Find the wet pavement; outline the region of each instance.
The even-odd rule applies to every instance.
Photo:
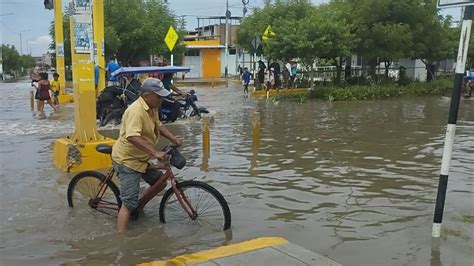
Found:
[[[82,217],[67,207],[66,191],[71,175],[58,171],[51,163],[53,141],[73,131],[73,105],[62,106],[59,113],[52,113],[47,105],[43,116],[30,111],[28,82],[0,84],[0,214],[0,265],[80,263],[111,264],[130,264],[166,258],[263,236],[281,236],[298,245],[326,256],[346,265],[472,265],[474,250],[474,224],[467,222],[474,214],[473,178],[474,166],[474,100],[462,100],[449,180],[443,227],[444,238],[431,240],[432,219],[450,99],[437,97],[425,97],[376,101],[338,102],[309,101],[303,104],[276,102],[243,97],[240,85],[232,85],[228,88],[196,88],[199,104],[213,111],[215,120],[211,125],[211,157],[203,160],[201,124],[195,121],[181,121],[168,127],[186,140],[181,152],[189,160],[186,168],[175,172],[184,179],[196,179],[210,183],[225,195],[232,212],[232,229],[226,232],[199,231],[170,224],[160,224],[158,216],[159,198],[154,199],[146,209],[144,218],[132,223],[126,235],[115,234],[115,219],[98,213]],[[252,147],[252,115],[255,110],[261,113],[261,140],[258,149]],[[101,132],[108,136],[116,136],[118,127],[110,126]]]

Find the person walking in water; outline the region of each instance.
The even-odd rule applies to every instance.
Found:
[[[54,111],[57,111],[57,109],[52,103],[50,93],[51,89],[51,85],[48,79],[48,73],[44,72],[40,74],[40,80],[38,84],[39,95],[38,96],[38,111],[43,113],[44,109],[44,103],[46,100],[48,104],[52,107]]]
[[[242,75],[242,80],[244,88],[244,93],[248,94],[248,85],[249,85],[252,74],[249,72],[247,67],[245,67],[243,72]]]
[[[61,88],[60,89],[59,75],[58,73],[54,73],[53,75],[53,79],[50,83],[51,89],[53,93],[53,103],[56,108],[59,104],[58,96],[59,96]]]

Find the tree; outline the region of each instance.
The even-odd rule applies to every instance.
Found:
[[[316,7],[308,3],[308,1],[295,1],[285,3],[279,2],[266,4],[263,9],[255,9],[253,14],[245,19],[241,25],[237,33],[237,42],[240,46],[249,51],[253,50],[250,43],[255,34],[261,35],[267,26],[271,25],[273,33],[275,31],[275,36],[264,42],[263,49],[257,52],[262,52],[269,58],[287,61],[294,58],[299,58],[301,63],[312,73],[314,63],[318,59],[328,59],[338,61],[338,81],[340,77],[342,61],[335,58],[341,58],[350,55],[354,41],[354,36],[350,33],[351,28],[343,17],[342,13],[337,10],[334,6],[326,5]]]
[[[19,55],[18,51],[16,50],[15,46],[11,45],[2,45],[2,51],[3,61],[2,61],[5,74],[6,73],[13,74],[16,76],[25,74],[27,69],[34,67],[36,61],[29,55]]]
[[[241,24],[237,32],[237,42],[239,46],[248,51],[254,51],[250,41],[257,35],[261,37],[268,26],[271,26],[272,31],[277,34],[262,45],[263,48],[256,51],[258,55],[264,54],[273,59],[288,60],[294,58],[298,58],[300,53],[298,47],[304,46],[305,41],[304,36],[299,32],[306,26],[301,23],[307,16],[311,15],[315,7],[306,1],[298,0],[291,0],[293,1],[272,3],[269,1],[266,2],[264,7],[254,9],[252,15],[246,17]]]
[[[137,58],[147,58],[152,54],[169,54],[168,49],[164,42],[164,38],[171,24],[175,29],[179,29],[177,21],[174,14],[169,10],[168,6],[157,1],[152,0],[144,2],[140,1],[116,0],[107,0],[105,3],[105,25],[106,55],[115,55],[120,61],[125,62],[132,61]],[[183,50],[179,43],[175,48],[178,52]],[[178,34],[182,36],[185,34]]]
[[[16,71],[21,68],[20,63],[20,56],[18,52],[15,47],[16,46],[10,45],[2,45],[3,66],[4,72],[12,74]]]
[[[119,61],[125,62],[148,58],[150,54],[154,54],[169,55],[168,49],[164,43],[164,38],[170,25],[179,30],[180,36],[184,36],[183,25],[179,25],[175,16],[169,9],[167,5],[155,0],[146,1],[110,0],[104,1],[105,18],[104,23],[105,53],[106,57],[116,56]],[[71,65],[70,35],[69,16],[67,13],[63,15],[65,64]],[[55,49],[54,34],[54,20],[50,26],[50,35],[53,41],[50,45],[50,49]],[[173,52],[178,55],[184,51],[184,47],[180,45],[179,40]]]
[[[435,77],[437,65],[439,61],[449,58],[453,58],[457,44],[455,40],[455,35],[451,27],[451,17],[443,17],[438,15],[436,2],[432,1],[428,1],[425,6],[423,17],[424,19],[418,22],[413,28],[413,53],[412,57],[415,59],[421,59],[425,65],[427,70],[427,82],[432,81]]]
[[[466,68],[469,69],[473,69],[474,67],[474,26],[473,28],[472,26],[471,31],[469,46],[468,51]],[[459,39],[459,34],[456,36],[457,38],[457,41]],[[457,48],[458,41],[457,42],[456,40],[456,50]],[[457,54],[457,49],[456,51]]]

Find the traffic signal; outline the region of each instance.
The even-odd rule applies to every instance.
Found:
[[[51,10],[54,9],[54,0],[44,0],[44,5],[45,9]]]

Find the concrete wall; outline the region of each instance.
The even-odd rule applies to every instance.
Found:
[[[399,61],[399,65],[405,67],[406,71],[407,77],[413,80],[422,81],[426,81],[427,77],[426,70],[426,68],[424,64],[421,60],[417,59],[416,60],[410,59],[400,59]]]

